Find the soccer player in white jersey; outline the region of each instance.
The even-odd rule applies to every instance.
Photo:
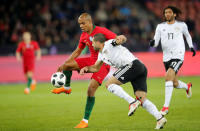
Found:
[[[84,73],[93,72],[98,72],[100,69],[103,63],[105,63],[112,66],[117,68],[118,69],[113,75],[106,83],[106,87],[108,90],[110,92],[125,100],[129,103],[129,109],[128,116],[131,116],[137,108],[140,105],[156,118],[157,122],[156,128],[154,129],[161,129],[167,121],[165,117],[160,113],[156,107],[151,101],[146,98],[147,90],[147,85],[146,81],[147,77],[147,70],[144,64],[137,59],[129,50],[121,45],[122,43],[126,42],[126,37],[122,35],[121,35],[120,39],[113,39],[106,41],[106,39],[104,35],[100,33],[93,36],[93,44],[94,50],[99,51],[98,58],[95,64],[94,65],[85,67],[80,70],[80,74],[83,75]],[[128,82],[131,82],[132,85],[134,90],[134,94],[136,95],[136,99],[135,99],[125,92],[121,86],[119,85],[124,84]]]
[[[189,46],[189,47],[193,53],[194,57],[196,53],[193,47],[192,40],[190,35],[188,31],[187,25],[183,22],[178,21],[176,20],[182,12],[177,8],[173,6],[168,6],[163,10],[163,14],[166,21],[162,23],[157,25],[156,31],[155,33],[154,40],[151,40],[149,44],[153,47],[157,47],[161,40],[161,44],[163,52],[163,60],[166,71],[165,82],[165,102],[163,107],[161,110],[162,115],[166,115],[168,112],[171,99],[173,90],[173,88],[181,89],[185,89],[187,97],[190,98],[192,94],[191,87],[192,87],[192,83],[187,84],[182,81],[178,80],[178,76],[177,73],[183,63],[185,51],[185,47],[183,35],[184,35]]]

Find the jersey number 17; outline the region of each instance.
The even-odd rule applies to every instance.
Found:
[[[173,33],[168,33],[168,40],[173,39]]]

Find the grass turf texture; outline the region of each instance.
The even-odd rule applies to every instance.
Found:
[[[79,82],[77,81],[72,83],[72,95],[67,95],[63,94],[57,95],[50,92],[53,88],[50,84],[43,84],[45,83],[38,84],[36,90],[28,95],[24,95],[23,92],[25,84],[18,84],[0,85],[0,131],[9,131],[7,130],[16,131],[59,131],[80,130],[72,128],[79,123],[83,116],[85,106],[88,81],[83,81]],[[96,101],[89,123],[89,127],[81,130],[85,131],[114,131],[123,130],[130,131],[128,130],[137,131],[154,130],[157,120],[142,108],[138,108],[134,115],[130,117],[127,116],[128,110],[128,104],[127,102],[108,92],[103,85],[96,91]],[[182,77],[180,79],[186,82],[193,81],[193,95],[191,99],[187,99],[185,90],[181,89],[175,89],[173,93],[170,110],[169,114],[166,117],[168,121],[163,131],[194,131],[200,130],[200,88],[199,77]],[[154,78],[148,80],[148,97],[158,108],[160,110],[164,102],[164,78]],[[131,85],[129,84],[123,85],[124,89],[131,95],[133,91]]]

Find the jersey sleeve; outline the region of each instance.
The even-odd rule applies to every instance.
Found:
[[[187,25],[184,23],[183,24],[183,33],[185,37],[188,44],[189,48],[193,48],[192,39],[190,34],[189,33]]]
[[[154,47],[157,47],[161,38],[160,26],[158,25],[157,25],[154,37],[155,43]]]
[[[84,49],[86,45],[83,41],[84,40],[83,35],[84,34],[81,34],[78,46],[79,48]]]
[[[40,49],[38,42],[35,41],[34,44],[34,50],[36,50]]]
[[[18,48],[17,46],[16,52],[21,52],[22,50],[22,43],[19,43]]]
[[[105,36],[107,40],[111,39],[115,39],[117,35],[111,31],[106,28],[102,28],[102,32]]]

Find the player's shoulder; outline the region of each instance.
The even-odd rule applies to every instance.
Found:
[[[82,32],[80,36],[80,40],[86,39],[87,35],[87,33],[86,32]]]
[[[163,23],[159,23],[157,26],[157,28],[161,28],[166,26],[167,24],[167,22],[161,22]]]
[[[176,23],[179,24],[186,24],[184,21],[176,20]]]
[[[31,40],[31,44],[35,44],[34,45],[38,44],[38,42],[34,40]]]
[[[110,43],[112,43],[114,39],[110,39],[105,42],[105,47],[108,48],[112,47],[114,46]]]
[[[164,26],[168,23],[166,22],[162,22],[157,25],[159,26]]]
[[[114,39],[110,39],[106,41],[105,44],[111,44],[112,43]]]

